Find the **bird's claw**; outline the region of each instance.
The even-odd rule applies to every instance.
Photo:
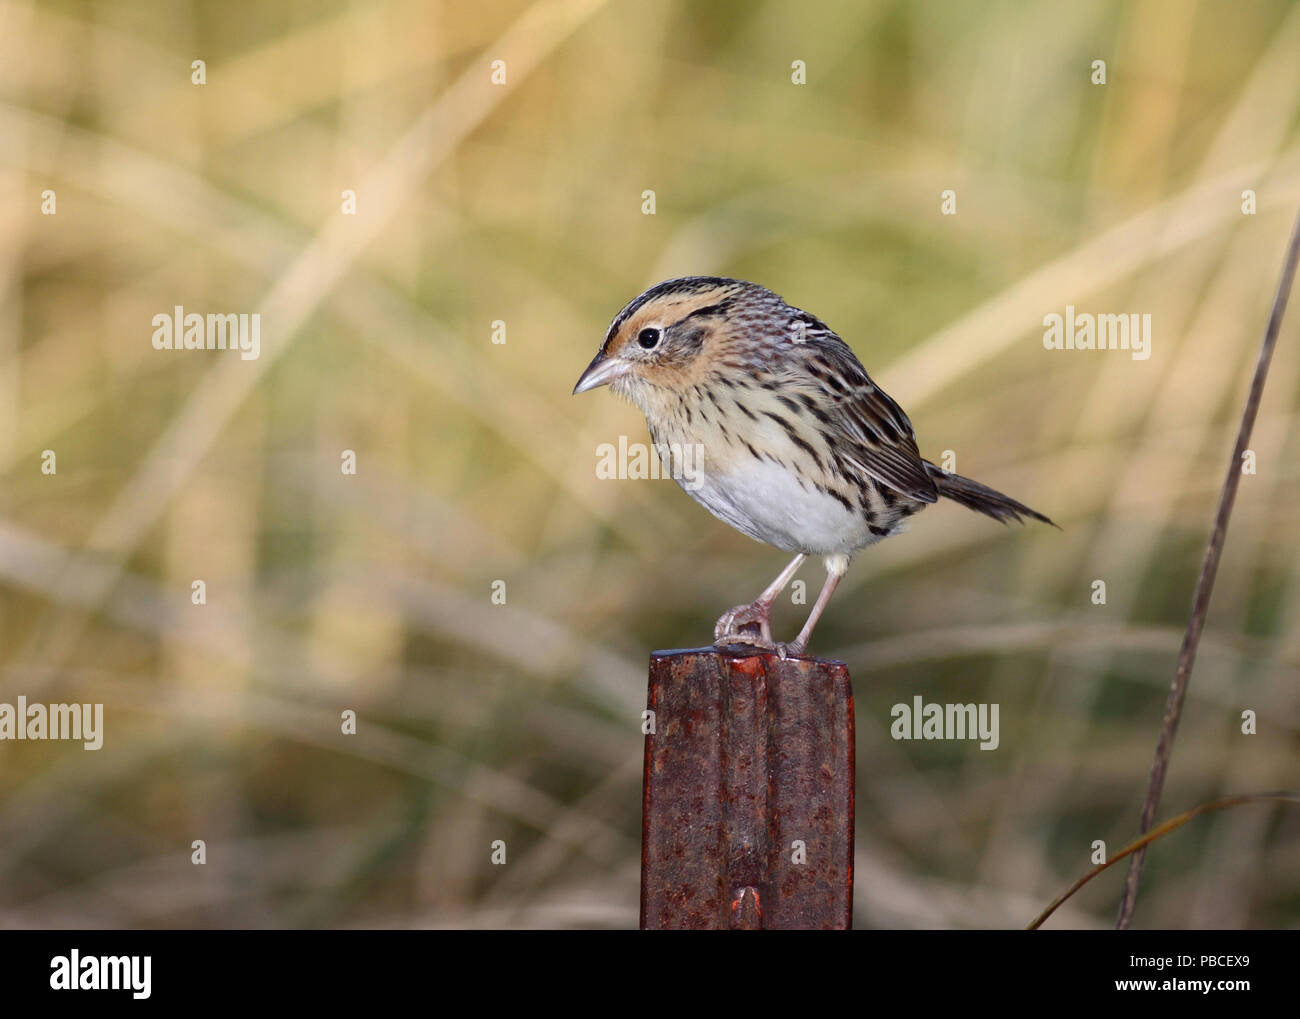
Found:
[[[731,645],[743,645],[755,647],[764,650],[772,651],[777,650],[778,645],[771,641],[751,632],[743,631],[736,631],[715,635],[714,646],[719,647],[725,647]]]
[[[752,646],[763,650],[775,652],[783,660],[801,656],[804,652],[804,646],[797,641],[791,642],[777,642],[766,640],[751,632],[727,632],[715,638],[715,647],[725,647],[729,645],[741,645]]]
[[[786,643],[773,641],[770,626],[770,606],[760,602],[733,607],[719,619],[715,627],[715,646],[722,647],[735,644],[751,646],[774,652],[783,660],[802,655],[804,651],[804,642],[798,640]]]
[[[715,626],[715,646],[723,646],[732,643],[750,644],[770,650],[774,647],[770,627],[770,616],[771,606],[757,602],[749,604],[737,606],[729,610],[720,617]],[[757,626],[758,633],[747,632],[745,628]]]

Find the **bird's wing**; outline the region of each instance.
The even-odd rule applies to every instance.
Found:
[[[812,322],[802,340],[785,349],[786,382],[795,386],[808,411],[822,424],[829,450],[851,466],[907,497],[926,503],[937,502],[938,493],[920,455],[911,423],[900,407],[872,381],[848,345],[818,321],[810,318]]]

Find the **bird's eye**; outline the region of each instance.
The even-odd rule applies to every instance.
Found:
[[[651,349],[655,347],[659,341],[660,337],[660,330],[652,327],[641,330],[637,339],[640,346],[645,349]]]

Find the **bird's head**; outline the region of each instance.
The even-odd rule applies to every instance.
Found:
[[[657,284],[626,305],[611,323],[601,348],[574,387],[574,395],[605,385],[644,408],[655,391],[682,391],[703,375],[704,367],[715,360],[721,342],[736,323],[737,313],[759,295],[776,296],[752,283],[714,277],[686,277]]]

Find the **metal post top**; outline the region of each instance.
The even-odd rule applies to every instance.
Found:
[[[692,648],[666,649],[652,651],[650,657],[652,662],[659,660],[686,656],[711,655],[732,660],[757,659],[793,663],[804,663],[816,666],[828,666],[840,669],[847,669],[846,663],[836,659],[826,659],[813,656],[790,656],[783,658],[776,652],[748,645],[734,644],[721,647],[712,645]]]

